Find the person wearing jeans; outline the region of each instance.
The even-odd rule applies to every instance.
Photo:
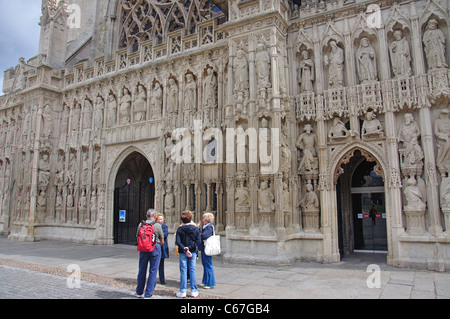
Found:
[[[162,229],[160,224],[156,223],[157,212],[153,209],[149,209],[146,215],[147,219],[145,222],[154,226],[154,232],[156,240],[156,246],[152,252],[139,252],[139,270],[137,278],[136,296],[142,298],[152,298],[156,285],[157,281],[157,274],[159,267],[161,256],[161,245],[164,244],[164,237]],[[148,278],[146,286],[145,284],[146,276],[148,265],[150,263],[149,275]],[[137,234],[139,233],[139,228],[142,226],[139,223]],[[144,286],[145,288],[145,296],[144,293]]]
[[[212,260],[212,256],[207,256],[204,251],[204,242],[210,237],[214,234],[214,215],[211,213],[203,213],[203,225],[201,235],[202,242],[199,248],[201,252],[201,258],[204,271],[203,275],[202,284],[204,289],[209,289],[216,286],[214,271]],[[201,222],[197,225],[200,227]]]
[[[139,271],[137,281],[136,296],[142,297],[144,290],[145,285],[145,291],[144,298],[152,298],[156,286],[157,280],[157,272],[158,272],[161,255],[161,247],[158,243],[152,252],[139,252]],[[145,282],[148,265],[150,262],[150,267],[146,287]]]
[[[196,272],[196,261],[198,249],[201,243],[200,231],[196,226],[191,223],[193,214],[189,211],[185,211],[181,214],[181,218],[183,225],[178,228],[176,234],[176,244],[178,247],[180,270],[180,290],[175,296],[182,298],[186,297],[187,287],[187,271],[189,268],[191,295],[193,297],[197,297],[198,295]]]

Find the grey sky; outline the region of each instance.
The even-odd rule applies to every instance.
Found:
[[[17,65],[20,57],[24,57],[26,61],[37,54],[38,50],[40,31],[40,27],[38,24],[41,14],[41,0],[0,0],[0,95],[2,92],[4,71],[9,68]]]

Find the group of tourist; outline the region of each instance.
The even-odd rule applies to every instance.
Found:
[[[179,256],[180,278],[180,290],[176,294],[177,297],[182,298],[186,297],[188,279],[189,277],[191,292],[191,297],[198,297],[198,292],[196,270],[196,262],[198,254],[201,253],[201,259],[204,271],[202,282],[203,289],[210,289],[216,285],[212,261],[212,257],[205,254],[204,249],[204,241],[214,234],[214,215],[210,213],[203,214],[203,220],[195,224],[192,220],[194,214],[190,211],[184,211],[181,215],[181,219],[182,223],[176,232],[176,241],[175,239],[176,251]],[[158,270],[161,284],[165,285],[164,263],[164,259],[169,258],[169,249],[167,240],[168,234],[168,226],[164,224],[164,216],[153,209],[149,209],[146,214],[147,219],[145,223],[153,225],[156,245],[153,251],[149,252],[144,252],[140,251],[139,258],[139,270],[137,278],[136,297],[152,298],[156,286]],[[146,275],[149,262],[150,266],[148,278],[146,284]],[[138,225],[138,233],[142,224]]]

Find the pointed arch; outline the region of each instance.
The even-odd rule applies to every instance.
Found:
[[[349,161],[354,155],[355,151],[359,150],[368,161],[377,162],[375,169],[376,172],[385,179],[386,177],[385,173],[388,172],[388,163],[384,161],[385,156],[382,148],[378,146],[369,143],[365,143],[360,141],[356,141],[356,142],[345,145],[333,151],[332,155],[329,162],[328,171],[329,184],[334,188],[340,175],[343,173],[343,168],[340,166],[349,162]]]
[[[336,29],[333,23],[329,22],[323,35],[321,41],[321,47],[322,49],[329,46],[329,42],[332,40],[336,41],[341,46],[343,47],[345,43],[343,35],[339,32]]]
[[[424,8],[421,15],[420,14],[419,23],[420,27],[423,29],[425,24],[426,24],[431,17],[433,17],[437,18],[439,23],[442,21],[445,25],[447,20],[448,22],[449,17],[446,11],[434,0],[429,0],[427,4]]]

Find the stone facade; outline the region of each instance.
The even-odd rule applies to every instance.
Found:
[[[67,1],[43,0],[39,54],[5,72],[4,95],[0,99],[0,233],[25,241],[46,238],[110,245],[115,242],[114,219],[116,178],[123,162],[132,154],[139,153],[150,163],[154,176],[154,208],[164,213],[171,232],[176,230],[182,210],[193,209],[197,220],[203,212],[213,212],[217,230],[223,234],[224,258],[234,262],[288,264],[300,259],[334,263],[355,249],[351,239],[356,229],[351,216],[350,176],[361,159],[374,164],[374,173],[383,179],[388,263],[395,266],[450,270],[450,180],[449,57],[450,29],[448,0],[397,1],[325,0],[288,1],[284,0],[214,1],[223,11],[217,10],[212,1],[89,0]]]

